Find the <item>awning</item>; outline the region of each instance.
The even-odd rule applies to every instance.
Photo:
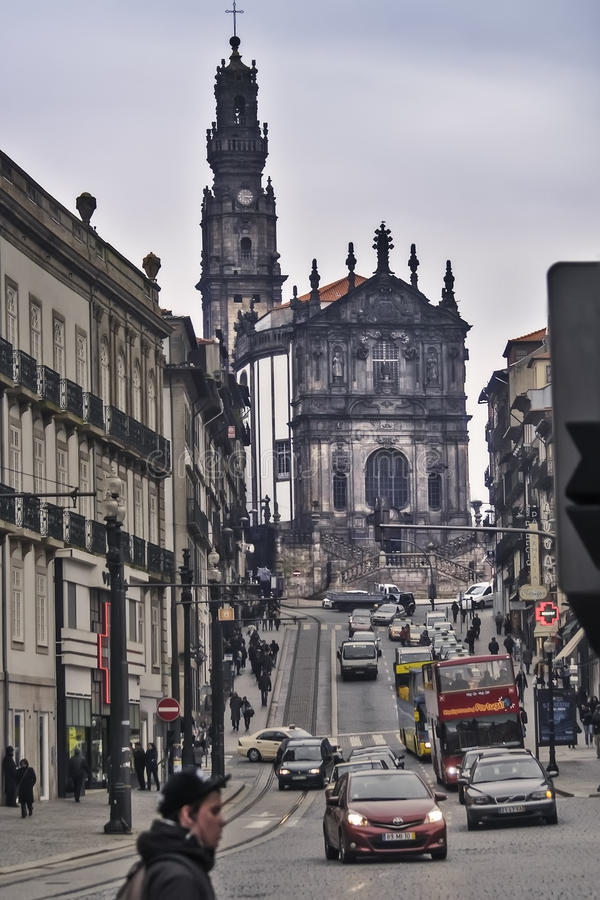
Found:
[[[585,635],[584,629],[580,627],[571,639],[555,657],[553,662],[557,662],[563,659],[567,659],[571,656],[578,645]]]

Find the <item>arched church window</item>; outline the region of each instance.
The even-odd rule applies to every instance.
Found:
[[[430,509],[435,510],[439,510],[441,507],[441,475],[438,473],[430,473],[428,477],[428,504]]]
[[[367,504],[374,508],[378,497],[387,501],[390,508],[403,509],[409,501],[409,470],[407,458],[399,451],[382,449],[372,454],[367,461],[365,483]]]
[[[242,237],[240,242],[241,256],[242,259],[248,260],[251,258],[252,242],[249,237]]]
[[[246,120],[246,104],[244,96],[236,96],[234,99],[234,124],[239,125],[244,125]]]
[[[398,382],[399,351],[392,341],[380,340],[374,344],[373,351],[373,374],[375,390],[379,392],[397,392]]]
[[[347,476],[342,473],[335,473],[333,477],[333,501],[334,509],[339,511],[347,509]]]
[[[247,373],[248,372],[244,371],[240,374],[239,384],[242,386],[248,387],[248,380]]]

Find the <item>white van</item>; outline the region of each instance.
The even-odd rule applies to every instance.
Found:
[[[365,642],[355,641],[350,640],[343,642],[337,653],[340,664],[341,678],[343,682],[350,677],[359,677],[377,679],[378,671],[377,649],[374,641]]]
[[[492,582],[474,583],[464,592],[463,597],[465,603],[463,607],[468,610],[473,609],[482,609],[493,606],[495,595],[493,589]]]

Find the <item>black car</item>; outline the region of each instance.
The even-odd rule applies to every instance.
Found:
[[[294,740],[288,744],[284,751],[280,762],[275,769],[279,784],[279,789],[284,790],[287,786],[300,787],[324,787],[334,763],[332,755],[328,754],[323,740],[316,739]]]
[[[544,821],[548,824],[557,824],[556,798],[552,781],[543,767],[535,757],[525,754],[507,754],[501,756],[479,757],[472,765],[468,782],[463,789],[468,831],[482,824],[534,819]]]

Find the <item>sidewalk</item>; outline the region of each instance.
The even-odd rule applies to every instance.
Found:
[[[133,861],[135,857],[135,844],[139,833],[147,829],[157,814],[158,792],[132,789],[131,795],[132,815],[132,831],[130,835],[104,835],[104,824],[109,820],[108,795],[105,789],[87,791],[78,805],[71,799],[58,799],[35,802],[33,816],[22,819],[20,808],[0,807],[0,876],[23,868],[33,868],[42,863],[64,861],[84,854],[99,853],[130,848]],[[224,721],[225,771],[233,775],[223,792],[226,818],[236,800],[249,796],[253,787],[264,771],[264,767],[243,760],[237,753],[238,737],[244,733],[244,723],[242,718],[239,733],[232,729],[228,702],[226,703]],[[249,667],[234,679],[234,688],[240,696],[247,696],[256,711],[249,728],[251,733],[268,725],[271,707],[278,696],[289,650],[293,643],[290,639],[293,629],[283,627],[279,630],[260,632],[269,643],[274,637],[280,645],[277,665],[272,674],[273,689],[268,707],[262,707],[258,687]]]

